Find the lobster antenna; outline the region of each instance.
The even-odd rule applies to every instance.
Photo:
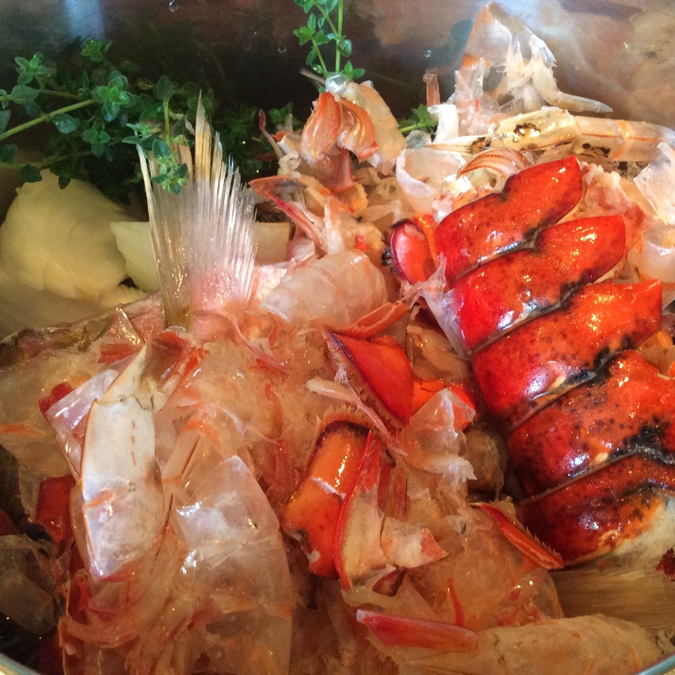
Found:
[[[214,138],[200,98],[196,117],[194,155],[186,145],[174,145],[173,150],[179,152],[181,160],[187,167],[187,180],[178,195],[170,193],[152,180],[160,171],[153,157],[147,158],[139,147],[139,152],[149,212],[151,236],[155,253],[156,267],[168,325],[177,325],[191,329],[195,314],[202,312],[224,314],[234,305],[246,304],[251,295],[254,261],[253,223],[254,219],[254,197],[252,191],[242,186],[240,174],[231,161],[224,161],[219,135]]]

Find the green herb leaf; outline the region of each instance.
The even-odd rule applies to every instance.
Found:
[[[39,94],[39,90],[23,85],[16,85],[12,90],[9,96],[11,101],[17,104],[23,104],[35,100]]]
[[[163,158],[171,156],[171,149],[165,141],[160,138],[155,138],[152,145],[152,149],[153,155],[157,158]]]
[[[100,124],[96,124],[83,132],[82,137],[85,142],[92,144],[106,144],[110,139],[110,135],[106,131],[102,129]]]
[[[102,109],[103,117],[106,122],[110,122],[116,119],[119,114],[120,110],[120,105],[116,102],[112,100],[106,100],[103,102]]]
[[[0,89],[0,140],[4,141],[15,134],[23,134],[40,124],[47,133],[43,152],[46,163],[64,187],[72,178],[90,180],[112,198],[121,198],[132,183],[137,186],[139,180],[137,146],[149,153],[154,151],[159,167],[159,184],[175,194],[186,182],[187,170],[174,148],[174,144],[189,143],[200,94],[208,116],[221,135],[227,154],[245,171],[256,172],[261,164],[253,156],[267,149],[257,131],[257,110],[248,108],[238,111],[216,110],[213,93],[206,82],[176,84],[168,74],[159,77],[142,72],[139,66],[127,61],[115,64],[110,61],[110,41],[86,40],[83,44],[58,58],[59,68],[38,52],[30,58],[16,56],[16,80],[9,92]],[[3,165],[20,167],[25,180],[38,180],[37,164],[19,165],[16,161],[16,144],[0,144],[0,160]],[[314,0],[303,0],[298,4],[309,11],[316,6]],[[305,37],[310,43],[314,34],[305,26]],[[308,21],[315,28],[320,23],[316,17]],[[16,117],[19,121],[11,127]]]
[[[28,72],[31,70],[30,64],[29,60],[23,57],[17,56],[14,60],[18,66],[17,70],[19,73]]]
[[[309,53],[308,54],[305,61],[306,65],[310,65],[314,63],[318,57],[318,50],[316,46],[313,46]],[[322,69],[319,67],[320,69],[320,73]]]
[[[427,106],[423,104],[411,110],[411,117],[399,121],[399,127],[402,133],[408,133],[415,130],[420,130],[428,132],[433,131],[437,125],[436,121],[430,116]]]
[[[5,164],[9,164],[13,163],[16,154],[18,150],[18,146],[14,144],[5,144],[0,146],[0,162]]]
[[[313,37],[314,41],[318,45],[328,44],[331,40],[324,32],[320,30],[315,33]]]
[[[35,101],[28,101],[21,106],[25,114],[29,117],[33,119],[39,118],[43,115],[43,111],[40,108]]]
[[[22,57],[16,57],[15,61],[18,65],[17,71],[19,72],[19,76],[16,82],[21,85],[26,85],[33,81],[34,77],[34,74],[31,69],[29,60]]]
[[[337,41],[336,48],[343,56],[347,57],[351,56],[352,50],[352,45],[351,40],[345,39],[347,38],[343,38]]]
[[[105,143],[91,143],[91,149],[92,155],[97,158],[103,157],[106,152],[107,147]]]
[[[157,83],[155,87],[155,95],[164,102],[169,102],[174,93],[174,86],[170,78],[166,75],[162,75]]]
[[[365,74],[365,70],[361,68],[354,68],[350,60],[345,63],[343,71],[344,75],[354,80],[361,77]]]
[[[128,88],[128,79],[118,71],[113,71],[110,75],[108,85],[111,90],[115,92],[115,94],[119,96],[122,92],[126,92]]]
[[[274,126],[279,127],[285,124],[287,119],[289,115],[292,115],[293,109],[293,103],[291,102],[285,106],[281,108],[277,109],[271,109],[268,111],[269,117],[271,122]]]
[[[40,170],[35,166],[31,164],[26,164],[19,167],[21,179],[25,182],[29,183],[32,182],[37,182],[41,181],[41,177]]]
[[[119,65],[119,71],[129,74],[133,74],[139,71],[140,68],[138,64],[132,62],[127,60],[123,60]]]
[[[306,14],[307,13],[311,10],[314,5],[314,0],[295,0],[296,4],[303,8]]]
[[[127,144],[139,146],[141,141],[140,137],[136,135],[132,135],[134,136],[128,136],[123,138],[121,141],[123,144]],[[134,125],[128,125],[130,127]]]
[[[4,110],[0,112],[0,133],[4,132],[7,126],[11,116],[11,110]]]
[[[342,32],[344,9],[344,0],[294,0],[308,14],[307,25],[293,31],[301,46],[311,43],[311,47],[306,59],[306,64],[311,67],[313,71],[327,78],[331,74],[326,52],[320,48],[331,43],[335,43],[334,69],[336,73],[341,73],[352,79],[360,77],[364,74],[363,69],[355,69],[350,62],[341,68],[341,57],[349,58],[352,53],[352,43]]]
[[[68,114],[58,113],[51,118],[53,123],[61,134],[69,134],[79,128],[81,121],[78,119]]]
[[[298,37],[299,43],[302,46],[311,41],[313,36],[313,34],[308,27],[302,27],[293,31],[293,32],[296,37]]]
[[[81,54],[84,58],[96,63],[102,63],[105,59],[105,54],[111,46],[111,41],[102,41],[90,39],[85,42]]]
[[[41,87],[56,74],[56,68],[54,64],[49,62],[45,62],[42,54],[38,52],[29,60],[22,57],[16,57],[15,61],[19,75],[17,79],[18,85],[25,85],[29,84],[35,79]]]

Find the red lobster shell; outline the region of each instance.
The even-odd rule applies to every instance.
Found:
[[[593,284],[620,261],[626,252],[625,227],[619,215],[558,222],[576,206],[582,195],[582,180],[576,159],[570,158],[529,168],[509,179],[502,193],[492,194],[453,211],[437,226],[436,250],[446,261],[446,275],[458,335],[471,355],[476,380],[487,405],[507,436],[511,464],[528,498],[518,505],[518,517],[537,537],[560,553],[567,564],[603,555],[648,529],[664,506],[664,493],[675,489],[675,427],[672,423],[675,410],[675,381],[662,376],[634,350],[661,328],[661,286],[657,280],[629,285],[606,281]]]

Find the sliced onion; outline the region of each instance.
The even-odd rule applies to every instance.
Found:
[[[150,232],[149,222],[113,222],[111,227],[116,239],[117,247],[124,257],[126,264],[127,273],[139,288],[151,293],[159,288],[156,270],[155,259]]]
[[[46,290],[64,297],[97,302],[104,295],[114,289],[126,276],[125,262],[117,247],[109,223],[126,219],[127,215],[123,209],[106,198],[93,186],[75,179],[62,191],[55,175],[43,170],[41,181],[27,184],[20,188],[0,232],[0,255],[4,268],[22,283],[37,290]]]
[[[10,274],[0,267],[0,338],[24,328],[54,325],[65,322],[74,322],[100,313],[103,309],[101,303],[61,297],[45,290],[36,290],[19,282],[15,274]]]
[[[454,104],[448,103],[442,103],[429,108],[430,115],[436,118],[438,123],[433,139],[434,143],[443,143],[448,142],[459,136],[459,118],[457,108]]]

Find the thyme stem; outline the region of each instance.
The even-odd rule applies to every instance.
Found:
[[[338,24],[337,31],[334,31],[338,39],[341,40],[343,39],[342,31],[343,19],[343,0],[339,0],[338,7]],[[339,49],[336,49],[335,70],[336,74],[340,72],[341,62],[341,53]]]
[[[54,90],[48,89],[40,89],[40,93],[62,98],[67,99],[80,100],[81,97],[76,94]]]
[[[58,109],[58,110],[46,114],[17,126],[0,134],[0,142],[20,132],[42,123],[45,122],[51,121],[54,116],[92,105],[96,102],[92,99],[88,99],[78,103]]]
[[[319,46],[313,37],[311,41],[315,49],[321,66],[325,77],[327,78],[330,74],[326,64],[320,51]]]

